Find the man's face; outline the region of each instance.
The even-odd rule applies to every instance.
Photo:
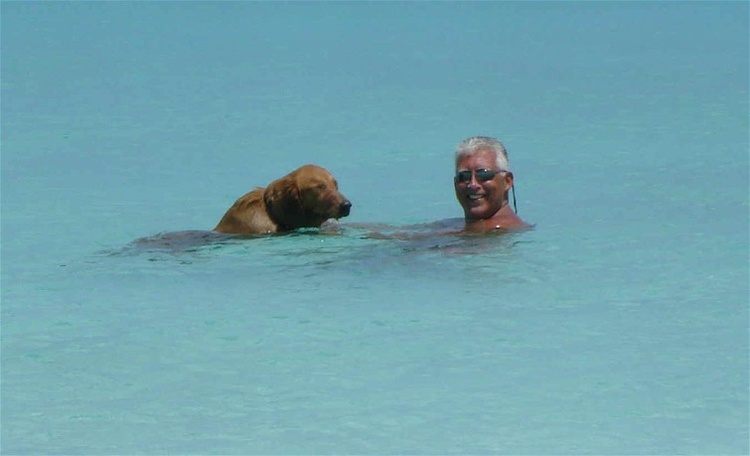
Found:
[[[500,209],[513,183],[512,172],[498,172],[494,151],[489,150],[481,150],[472,155],[464,157],[458,162],[454,179],[454,185],[457,198],[464,211],[466,220],[477,220],[490,218]],[[489,173],[477,172],[487,170],[498,173],[489,179]]]

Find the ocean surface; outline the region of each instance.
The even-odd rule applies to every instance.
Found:
[[[5,2],[0,3],[2,93],[1,453],[10,455],[341,454],[749,454],[749,362],[749,3],[741,2]],[[167,245],[158,241],[182,230],[211,230],[236,198],[309,162],[329,168],[354,206],[333,233],[308,230],[280,236]],[[472,134],[495,136],[508,146],[520,217],[536,226],[531,231],[475,236],[433,233],[429,225],[462,216],[452,188],[454,147]],[[411,234],[396,238],[371,236],[368,225]]]

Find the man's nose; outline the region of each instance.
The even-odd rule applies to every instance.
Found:
[[[471,178],[467,185],[469,186],[467,187],[476,188],[481,186],[481,185],[480,181],[477,178],[476,173],[472,173]]]

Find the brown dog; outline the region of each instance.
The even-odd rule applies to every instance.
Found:
[[[324,168],[314,165],[305,165],[285,176],[274,181],[265,188],[256,188],[238,199],[226,212],[214,230],[221,233],[244,234],[259,234],[280,233],[306,227],[319,227],[328,219],[349,216],[351,204],[338,190],[338,185],[332,174]]]

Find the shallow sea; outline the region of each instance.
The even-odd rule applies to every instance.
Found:
[[[11,454],[748,454],[748,325],[749,265],[748,2],[2,2],[2,385],[0,450]],[[334,235],[310,230],[288,235],[164,248],[134,244],[134,240],[184,230],[210,230],[235,198],[308,162],[331,169],[354,206]],[[506,143],[515,175],[519,215],[536,226],[532,231],[480,236],[437,236],[424,231],[407,239],[373,239],[361,225],[386,224],[398,230],[461,216],[452,188],[453,148],[462,138],[477,134],[494,136]]]

